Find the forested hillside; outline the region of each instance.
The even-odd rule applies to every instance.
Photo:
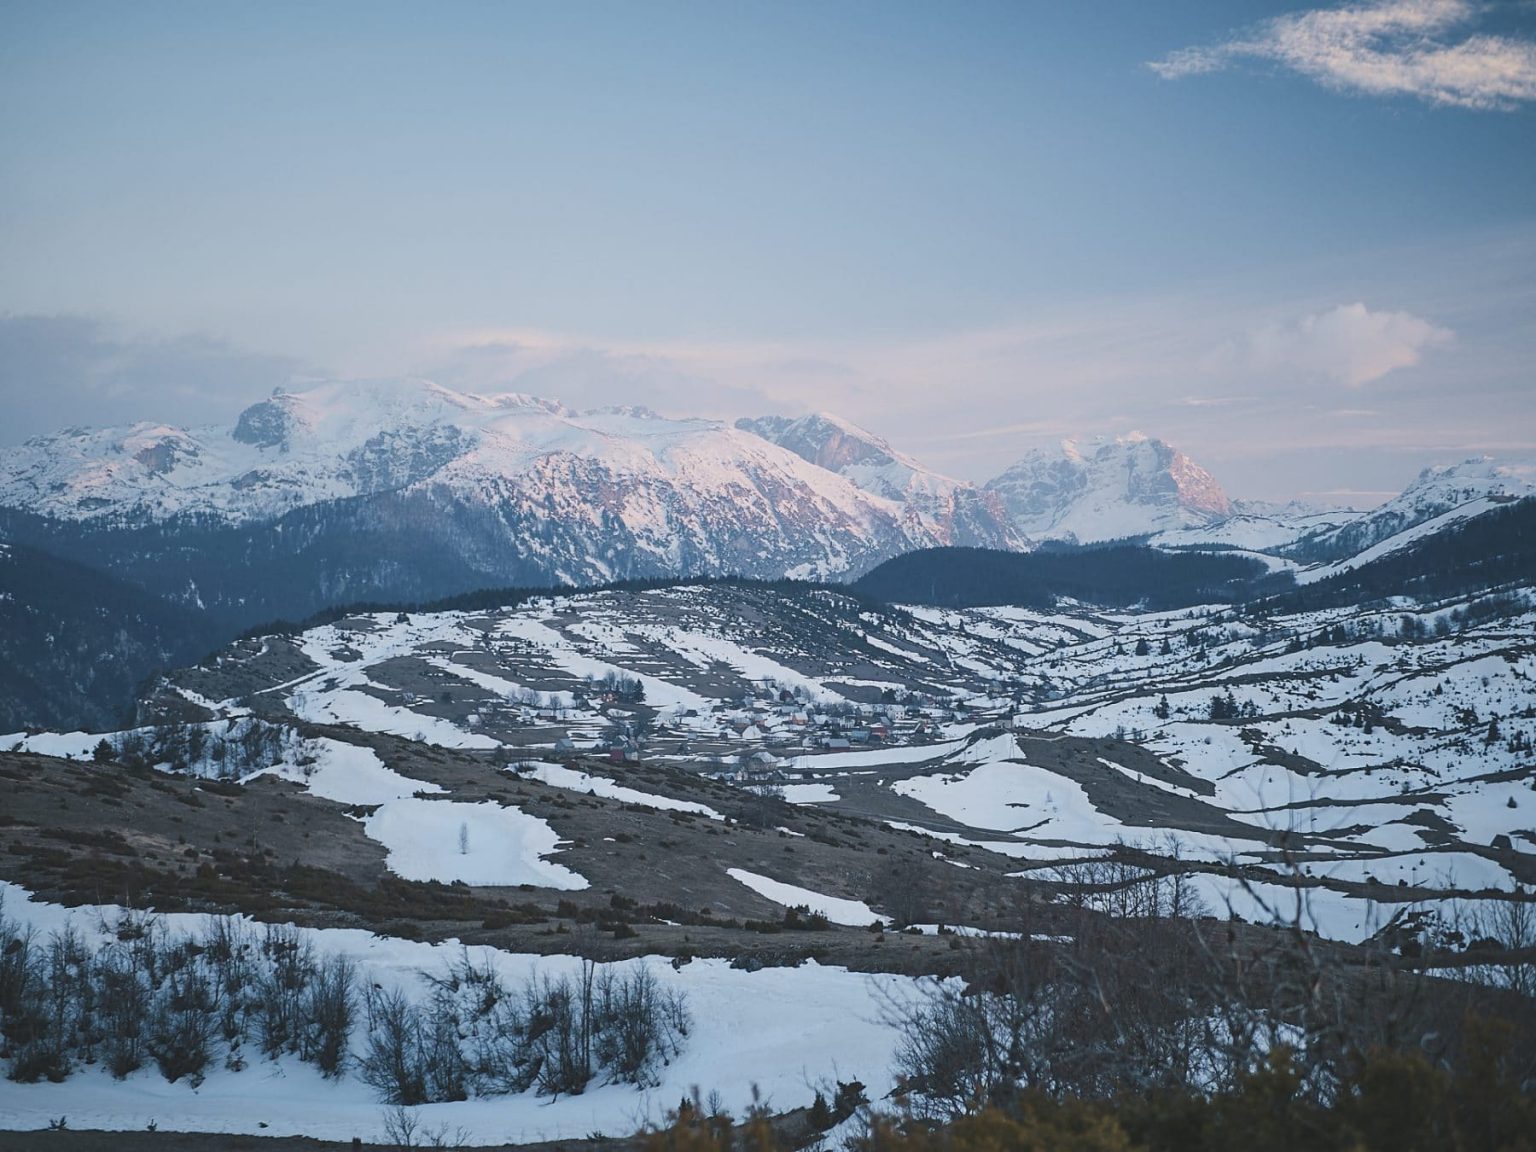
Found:
[[[892,603],[909,603],[948,607],[1016,606],[1049,609],[1061,597],[1109,607],[1141,606],[1158,609],[1246,599],[1266,571],[1263,563],[1250,557],[1212,553],[1169,553],[1145,546],[1123,544],[1088,548],[1051,548],[1023,554],[968,548],[935,548],[906,554],[883,564],[852,584],[856,592]]]
[[[113,727],[130,709],[142,680],[156,672],[194,661],[228,637],[206,614],[177,607],[106,573],[17,544],[0,544],[0,732],[43,727]]]

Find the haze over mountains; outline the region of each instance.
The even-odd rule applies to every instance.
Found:
[[[1138,433],[1033,451],[983,486],[941,476],[875,435],[831,414],[718,421],[664,418],[640,407],[572,411],[556,401],[514,393],[482,397],[419,380],[334,382],[299,392],[280,392],[246,409],[231,428],[145,423],[110,429],[74,428],[25,442],[0,461],[0,506],[96,528],[126,528],[183,521],[231,526],[271,522],[300,509],[336,502],[389,500],[484,518],[477,534],[498,540],[524,567],[576,581],[665,572],[832,576],[857,573],[900,551],[939,544],[1026,549],[1045,539],[1088,542],[1211,527],[1244,512],[1295,520],[1295,507],[1279,515],[1232,500],[1216,478],[1173,445]],[[1530,490],[1530,470],[1487,464],[1454,469],[1436,484],[1446,507],[1480,493],[1503,495]]]

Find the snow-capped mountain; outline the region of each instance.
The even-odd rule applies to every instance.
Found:
[[[1134,433],[1129,436],[1083,442],[1064,440],[1056,450],[1036,450],[987,484],[986,489],[1001,498],[1016,530],[1032,538],[1074,539],[1084,543],[1212,524],[1230,517],[1233,505],[1214,477],[1179,450],[1160,440]]]
[[[478,443],[482,433],[524,418],[556,416],[559,407],[524,396],[472,397],[420,381],[333,383],[300,393],[280,393],[243,411],[233,427],[186,428],[153,423],[102,429],[71,428],[55,435],[35,438],[9,453],[0,468],[0,504],[62,519],[153,522],[192,512],[232,523],[273,518],[303,505],[402,489],[429,477]]]
[[[1513,500],[1536,495],[1536,463],[1496,460],[1484,456],[1448,465],[1429,466],[1397,497],[1340,525],[1321,528],[1303,535],[1295,547],[1296,555],[1310,560],[1342,560],[1388,545],[1390,541],[1412,539],[1414,529],[1431,530],[1457,520],[1468,519]]]
[[[575,412],[529,395],[465,395],[423,380],[336,383],[272,397],[245,410],[232,427],[181,428],[147,423],[107,430],[74,429],[29,441],[0,460],[0,506],[47,519],[46,547],[90,536],[96,550],[74,548],[78,557],[163,584],[142,543],[120,547],[129,534],[154,536],[156,564],[177,552],[192,553],[186,531],[239,534],[238,544],[198,538],[200,551],[232,547],[270,564],[307,556],[302,579],[325,587],[305,604],[379,595],[425,597],[508,583],[590,582],[635,577],[735,574],[763,577],[853,575],[901,551],[963,540],[1010,546],[1014,539],[994,524],[970,528],[959,496],[940,510],[867,488],[763,437],[718,421],[663,418],[639,408]],[[189,569],[177,582],[183,588],[207,581]]]
[[[950,545],[1014,549],[1025,545],[1025,540],[1012,526],[999,497],[974,485],[934,473],[878,436],[830,413],[817,413],[798,418],[772,416],[740,419],[735,425],[791,451],[815,465],[843,476],[863,491],[904,505],[923,531],[939,534]]]
[[[1271,568],[1319,570],[1442,518],[1469,516],[1536,489],[1536,467],[1479,461],[1426,471],[1406,493],[1369,514],[1252,510],[1233,504],[1210,474],[1165,442],[1138,435],[1081,442],[1030,455],[983,488],[938,475],[865,430],[828,414],[738,421],[663,418],[639,407],[578,411],[524,394],[464,394],[422,380],[340,382],[275,395],[246,409],[231,426],[186,428],[150,423],[105,430],[74,429],[32,440],[0,456],[0,536],[112,573],[159,595],[241,624],[304,616],[336,604],[372,600],[430,600],[487,587],[717,575],[852,577],[900,553],[946,544],[1024,550],[1035,539],[1094,541],[1140,536],[1159,546],[1236,548],[1266,555]]]

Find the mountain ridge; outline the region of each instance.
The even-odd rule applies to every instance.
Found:
[[[0,534],[133,581],[175,602],[199,603],[244,625],[353,600],[433,599],[499,585],[595,584],[627,579],[711,577],[854,579],[894,556],[934,547],[976,547],[1021,552],[1051,541],[1085,544],[1136,538],[1166,549],[1234,549],[1262,558],[1271,571],[1313,569],[1340,562],[1440,516],[1472,516],[1536,488],[1536,466],[1483,460],[1426,469],[1404,494],[1369,512],[1314,512],[1233,502],[1212,474],[1168,442],[1135,432],[1034,451],[984,485],[944,477],[868,430],[829,412],[725,421],[666,417],[635,405],[579,410],[525,393],[479,394],[412,379],[335,381],[270,396],[246,408],[230,426],[187,428],[149,421],[114,429],[73,429],[30,440],[0,459]]]
[[[932,525],[953,546],[976,546],[1018,550],[1029,546],[1028,538],[1014,528],[1001,501],[981,486],[940,475],[890,445],[888,441],[840,417],[823,411],[796,418],[774,416],[737,419],[735,426],[785,448],[813,464],[843,477],[861,490],[903,504],[917,521]]]

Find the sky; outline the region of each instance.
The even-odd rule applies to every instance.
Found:
[[[0,2],[0,446],[74,424],[225,422],[273,389],[321,379],[424,376],[463,390],[531,392],[581,407],[636,402],[670,415],[733,416],[829,410],[866,426],[939,471],[981,481],[1051,441],[1140,431],[1180,445],[1239,497],[1369,504],[1403,488],[1424,465],[1482,455],[1536,458],[1536,5],[1526,0],[1396,0],[1338,5],[1218,0],[963,3],[544,3]]]

